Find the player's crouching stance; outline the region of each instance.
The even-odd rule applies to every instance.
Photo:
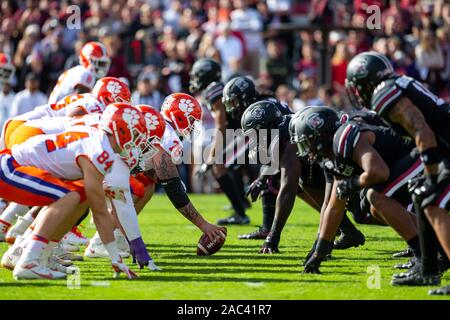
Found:
[[[137,162],[141,152],[140,146],[148,136],[144,118],[140,111],[128,104],[114,104],[107,107],[101,119],[100,129],[81,127],[74,127],[59,135],[41,135],[31,138],[24,143],[2,151],[0,155],[0,196],[10,201],[32,206],[46,206],[38,216],[34,230],[25,240],[24,250],[12,273],[16,279],[51,279],[64,278],[66,274],[51,269],[47,264],[52,245],[61,239],[83,214],[87,202],[93,213],[94,221],[109,254],[116,274],[123,271],[130,279],[136,276],[121,259],[113,233],[115,227],[108,209],[103,184],[104,178],[122,158],[130,166]],[[74,182],[83,179],[83,184]]]
[[[160,182],[173,206],[187,219],[196,226],[213,241],[215,239],[227,233],[226,229],[210,223],[199,213],[190,200],[185,188],[180,178],[176,165],[181,161],[183,149],[182,139],[192,142],[199,133],[198,127],[202,117],[202,110],[200,105],[196,99],[188,94],[180,93],[173,93],[165,98],[164,102],[161,109],[161,113],[166,124],[166,129],[159,145],[158,150],[152,150],[151,158],[144,153],[140,169],[142,171],[138,176],[139,179],[149,179]],[[136,210],[139,212],[151,198],[151,195],[136,204]],[[143,114],[147,113],[142,108]]]

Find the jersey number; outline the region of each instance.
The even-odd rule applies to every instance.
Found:
[[[48,152],[52,152],[59,149],[63,149],[67,147],[70,143],[89,137],[89,134],[85,132],[64,132],[64,133],[57,135],[55,140],[49,140],[51,139],[45,140],[45,141],[47,149]]]

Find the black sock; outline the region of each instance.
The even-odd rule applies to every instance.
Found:
[[[234,210],[237,214],[241,216],[245,216],[245,210],[239,194],[235,183],[233,179],[227,173],[216,179],[220,186],[223,191],[226,195],[230,201]]]
[[[80,225],[84,219],[88,216],[89,212],[89,208],[87,208],[84,213],[76,223],[74,226],[74,227]]]
[[[275,213],[276,201],[277,195],[274,194],[270,192],[264,192],[261,196],[262,203],[263,219],[262,228],[266,230],[270,230],[271,229]]]
[[[409,240],[407,242],[413,253],[415,257],[421,258],[421,254],[420,245],[419,236],[417,235],[415,236]]]
[[[344,234],[351,234],[357,232],[358,230],[352,223],[345,213],[344,215],[341,222],[339,226],[339,230]]]
[[[231,174],[234,181],[237,187],[238,193],[240,196],[242,202],[247,204],[248,200],[245,196],[244,184],[240,172],[237,170],[231,170]]]
[[[423,274],[428,275],[435,275],[438,273],[437,260],[437,252],[438,242],[434,231],[431,225],[425,215],[424,211],[416,209],[418,224],[419,238],[421,254],[423,270]]]

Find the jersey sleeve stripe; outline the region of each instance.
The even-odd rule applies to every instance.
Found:
[[[449,185],[440,197],[437,202],[437,203],[439,207],[445,209],[447,204],[450,200],[450,185]]]
[[[379,115],[385,107],[394,99],[398,97],[401,93],[399,89],[397,88],[392,88],[394,89],[390,90],[377,100],[374,104],[375,108],[374,109]]]
[[[347,138],[349,135],[353,127],[352,125],[348,125],[344,130],[339,141],[338,152],[340,156],[344,157],[346,153],[347,147]]]

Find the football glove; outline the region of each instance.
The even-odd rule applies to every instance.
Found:
[[[269,234],[266,238],[262,246],[259,251],[260,254],[269,254],[280,253],[278,246],[280,239],[278,236],[274,236],[273,234]]]
[[[252,183],[249,187],[245,195],[246,197],[250,196],[253,203],[257,200],[259,196],[262,191],[268,189],[267,179],[264,177],[260,177],[253,181]]]
[[[212,166],[205,163],[203,164],[202,164],[200,168],[197,170],[195,174],[198,179],[200,179],[204,177],[211,167]]]
[[[352,177],[338,181],[337,186],[337,195],[339,199],[343,200],[347,198],[352,194],[355,192],[359,191],[361,188],[359,181],[359,177],[357,176],[352,176]]]
[[[122,273],[122,272],[126,275],[128,279],[133,279],[138,278],[138,275],[130,269],[129,268],[122,260],[123,259],[118,259],[120,260],[112,261],[112,267],[114,270],[114,276],[112,276],[116,279],[120,277],[120,273]]]

